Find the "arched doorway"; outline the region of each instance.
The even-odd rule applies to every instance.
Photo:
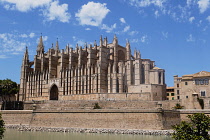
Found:
[[[51,88],[50,93],[50,100],[58,100],[58,87],[55,85],[54,84]]]

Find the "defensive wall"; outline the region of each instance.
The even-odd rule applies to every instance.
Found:
[[[59,127],[82,128],[96,128],[119,129],[138,129],[161,130],[170,128],[168,124],[174,124],[179,122],[179,114],[175,112],[170,112],[165,113],[161,111],[157,110],[107,110],[103,109],[91,110],[86,110],[76,109],[78,110],[64,111],[33,111],[29,110],[15,111],[1,111],[4,120],[6,125],[27,125],[33,127]]]
[[[171,126],[179,123],[183,120],[188,120],[187,115],[195,113],[201,113],[210,114],[210,110],[171,110],[172,102],[167,102],[147,101],[149,102],[141,101],[79,101],[35,101],[33,102],[25,102],[24,108],[29,110],[2,110],[1,113],[6,125],[26,125],[32,127],[51,127],[86,128],[125,129],[157,130],[164,130],[171,129]],[[96,103],[100,106],[101,109],[93,109]],[[176,103],[174,100],[174,104]]]
[[[210,115],[210,110],[206,111],[207,110],[183,110],[179,111],[165,110],[114,110],[100,109],[92,110],[76,109],[78,110],[64,111],[35,111],[29,110],[13,111],[5,110],[1,111],[4,120],[6,125],[26,125],[32,127],[48,127],[56,128],[54,127],[83,128],[94,128],[117,129],[129,129],[152,130],[164,130],[171,129],[171,125],[179,124],[181,120],[187,120],[187,115],[200,112],[201,113],[205,113]]]
[[[149,92],[146,92],[142,93],[95,93],[81,94],[63,95],[59,95],[58,98],[59,101],[65,101],[74,100],[79,101],[79,100],[98,101],[105,101],[122,100],[127,100],[131,101],[131,100],[148,101],[153,101],[156,96],[155,96]],[[49,100],[49,96],[38,96],[36,97],[30,97],[31,99],[36,101],[37,100]],[[27,99],[25,99],[29,101],[31,100]],[[158,99],[161,100],[163,99]]]

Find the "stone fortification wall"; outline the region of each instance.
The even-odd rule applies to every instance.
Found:
[[[63,110],[57,111],[32,111],[1,111],[4,120],[6,125],[28,125],[32,127],[58,127],[81,128],[96,128],[119,129],[132,129],[153,130],[157,130],[168,129],[167,123],[172,120],[171,124],[179,122],[179,118],[176,118],[176,115],[170,114],[168,117],[168,114],[163,115],[164,113],[160,110],[154,110],[150,109],[146,110],[135,109],[129,110],[117,109],[95,109],[97,110],[89,109],[73,109],[69,111],[61,111]],[[173,118],[174,120],[170,119]]]
[[[182,105],[180,101],[178,100],[166,100],[164,101],[159,101],[158,104],[162,104],[162,108],[165,110],[173,110],[175,105],[178,103],[181,105]]]
[[[102,109],[156,109],[159,107],[157,101],[146,101],[148,102],[142,101],[36,101],[34,102],[25,102],[25,103],[24,109],[33,109],[33,106],[36,106],[36,109],[39,110],[63,110],[80,109],[93,109],[96,102]]]
[[[29,125],[33,116],[32,110],[23,110],[19,111],[13,110],[1,110],[2,117],[5,123],[5,124],[20,125],[20,124],[23,125]]]
[[[131,101],[135,100],[144,101],[153,101],[152,96],[150,92],[146,92],[142,93],[94,93],[88,94],[90,93],[85,94],[81,94],[63,95],[59,95],[58,98],[59,101],[67,100],[80,100],[84,101],[84,100],[88,101],[89,100],[93,100],[98,101],[103,100],[107,101],[112,100],[110,101],[117,100],[126,100]],[[49,100],[49,96],[41,96],[37,97],[30,97],[31,99],[36,100]]]
[[[170,110],[163,110],[162,117],[162,122],[165,130],[166,129],[171,129],[172,127],[172,125],[179,124],[181,122],[180,115],[179,111],[172,110],[174,111]]]
[[[34,117],[31,126],[52,127],[63,127],[84,128],[102,128],[123,129],[163,129],[162,122],[158,120],[161,120],[161,114],[154,110],[144,110],[140,111],[136,110],[72,110],[72,111],[50,112],[34,112]]]

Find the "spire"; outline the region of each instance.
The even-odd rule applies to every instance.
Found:
[[[82,46],[79,47],[79,51],[78,64],[80,68],[82,65]]]
[[[26,49],[23,57],[22,64],[22,66],[27,66],[29,61],[28,47],[26,45]]]
[[[26,46],[25,56],[26,55],[28,55],[28,47]]]
[[[66,47],[66,52],[68,55],[69,51],[69,44],[67,44]]]
[[[59,48],[58,39],[57,37],[56,46],[56,50],[59,51]]]
[[[89,49],[92,49],[92,44],[89,44]]]
[[[94,42],[94,46],[97,47],[96,39]]]
[[[107,38],[108,37],[104,38],[104,46],[107,46],[108,40],[107,42]]]
[[[75,48],[76,52],[77,53],[78,53],[79,47],[77,43],[76,45],[76,50]]]
[[[141,54],[139,50],[137,53],[138,58],[141,58]]]
[[[44,52],[44,47],[43,43],[42,34],[41,34],[38,46],[37,47],[37,53],[38,55]]]
[[[103,46],[102,34],[100,37],[100,46]]]
[[[85,48],[87,48],[87,42],[85,42],[84,47]]]
[[[138,54],[136,49],[135,47],[134,54],[134,58],[137,59],[138,58]]]
[[[130,60],[131,56],[130,44],[129,40],[127,40],[126,45],[126,51],[127,55],[126,53],[127,57],[127,60]]]
[[[29,55],[28,54],[28,47],[26,45],[26,49],[24,55],[24,59],[27,60],[28,60]]]
[[[118,44],[118,40],[116,36],[116,34],[114,35],[113,44]]]
[[[126,42],[126,48],[130,48],[130,43],[128,39]]]

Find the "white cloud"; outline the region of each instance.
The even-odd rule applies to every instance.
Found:
[[[92,30],[90,28],[86,28],[85,30]]]
[[[148,35],[145,35],[141,37],[141,42],[144,43],[145,43],[148,37],[146,36]]]
[[[25,42],[21,41],[20,40],[21,36],[19,35],[12,34],[8,33],[2,33],[4,34],[0,34],[0,53],[15,53],[22,52],[29,43],[24,41]]]
[[[72,37],[73,41],[76,41],[77,38],[74,36]]]
[[[58,20],[62,22],[69,22],[70,16],[71,18],[70,13],[66,12],[68,11],[68,4],[63,4],[59,5],[59,0],[1,0],[2,3],[0,4],[3,4],[5,9],[8,10],[17,10],[21,12],[27,12],[34,9],[38,8],[41,10],[38,10],[43,12],[43,13],[39,15],[42,15],[47,18],[47,21]]]
[[[132,35],[130,36],[138,34],[140,32],[136,31],[132,31],[128,33],[130,34],[128,35]]]
[[[129,3],[132,6],[134,6],[138,8],[139,14],[141,14],[144,16],[152,16],[149,14],[153,13],[156,18],[160,16],[161,15],[169,16],[170,17],[175,21],[180,22],[184,22],[189,21],[189,18],[193,16],[191,15],[194,14],[195,10],[193,9],[198,8],[198,2],[199,4],[199,9],[201,9],[201,11],[205,11],[209,6],[206,5],[210,5],[209,2],[210,0],[183,0],[184,3],[175,3],[171,1],[165,0],[127,0],[129,1],[124,0],[124,1]],[[150,7],[152,8],[149,8]]]
[[[44,42],[48,40],[48,36],[42,36],[43,43]],[[40,37],[36,39],[37,45],[39,43],[40,39]]]
[[[33,38],[35,35],[35,33],[30,33],[29,36],[31,38]]]
[[[79,46],[83,46],[85,43],[85,41],[83,40],[78,40],[77,43]]]
[[[195,20],[195,17],[190,17],[189,20],[190,23],[194,22],[192,21]]]
[[[195,39],[192,35],[191,33],[186,40],[188,42],[194,42],[195,40]]]
[[[162,31],[162,35],[166,40],[168,37],[168,32],[166,32]]]
[[[161,8],[162,6],[163,8],[163,4],[167,1],[165,0],[131,0],[129,1],[131,5],[138,7],[147,7],[151,5],[153,5]]]
[[[101,3],[88,2],[87,4],[83,5],[79,11],[75,15],[75,16],[80,23],[82,25],[86,25],[97,26],[101,25],[101,24],[103,20],[110,11],[108,8],[107,10],[106,3],[101,4]]]
[[[47,41],[48,40],[48,36],[42,36],[43,41]]]
[[[155,12],[155,16],[156,18],[159,17],[159,11],[156,10]]]
[[[209,15],[206,19],[206,20],[210,22],[210,17]]]
[[[24,38],[30,38],[28,37],[33,38],[35,35],[35,33],[30,33],[29,35],[25,34],[20,34],[19,37]]]
[[[49,21],[51,21],[56,19],[62,22],[69,22],[70,17],[71,17],[69,13],[67,12],[68,10],[68,4],[65,4],[59,5],[59,1],[53,1],[55,2],[51,2],[49,6],[46,10],[43,10],[43,15],[48,18],[46,19]]]
[[[75,43],[76,41],[76,44],[80,45],[78,46],[83,46],[86,42],[84,40],[80,39],[75,36],[72,37],[72,38]]]
[[[5,2],[7,4],[4,7],[5,9],[10,10],[17,10],[22,12],[26,12],[35,8],[44,6],[45,5],[50,3],[52,1],[50,0],[1,0],[1,2]]]
[[[117,26],[116,23],[112,25],[110,26],[112,27],[108,27],[106,24],[102,24],[101,29],[107,30],[105,31],[108,33],[109,33],[113,31],[116,27]]]
[[[197,2],[197,0],[187,0],[187,2],[186,2],[188,7],[192,6],[190,5],[195,5]]]
[[[130,28],[129,24],[128,26],[125,27],[123,31],[123,32],[127,32]]]
[[[200,11],[200,13],[204,13],[209,7],[210,3],[210,0],[199,0],[197,3],[199,7]]]
[[[190,6],[192,1],[193,0],[187,0],[187,6]]]
[[[23,38],[27,38],[29,36],[25,34],[21,34],[20,37]]]
[[[10,6],[9,4],[5,4],[7,5],[4,5],[4,8],[7,10],[15,10],[15,6]]]
[[[3,59],[8,58],[6,55],[0,55],[0,59]]]
[[[133,43],[138,43],[139,41],[139,39],[131,39],[130,42]]]
[[[125,19],[124,18],[120,18],[121,23],[126,23]]]

